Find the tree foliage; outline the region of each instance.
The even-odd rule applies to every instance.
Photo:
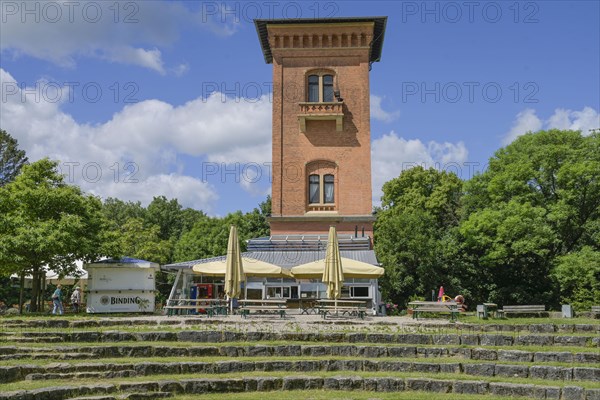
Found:
[[[374,240],[377,254],[387,273],[382,281],[383,296],[393,301],[404,305],[415,295],[428,297],[431,290],[444,284],[446,288],[452,290],[457,283],[446,261],[446,245],[451,242],[452,229],[458,224],[459,204],[462,183],[455,174],[415,166],[383,185],[382,209],[378,212]]]
[[[210,257],[224,255],[227,249],[227,243],[229,235],[229,225],[236,225],[238,229],[238,233],[241,243],[241,249],[245,252],[247,239],[269,235],[269,227],[266,218],[271,213],[271,200],[269,196],[266,201],[260,203],[259,207],[248,213],[244,214],[239,211],[229,214],[223,218],[213,218],[204,216],[195,224],[191,230],[183,234],[181,238],[176,245],[174,257],[175,261],[180,261],[193,260]]]
[[[378,257],[386,269],[386,275],[382,282],[384,293],[391,300],[405,302],[413,295],[426,296],[431,290],[443,283],[447,292],[464,294],[472,302],[492,301],[501,304],[544,304],[555,307],[562,301],[568,301],[579,307],[589,305],[592,298],[598,298],[598,253],[600,249],[600,135],[597,131],[586,137],[577,131],[548,130],[523,135],[507,146],[498,150],[490,160],[488,170],[461,184],[456,176],[452,180],[444,173],[414,167],[384,185],[381,211],[376,222],[375,243]]]
[[[557,306],[560,300],[558,294],[559,288],[551,275],[561,256],[578,251],[584,246],[591,246],[598,249],[598,227],[600,204],[600,136],[596,133],[586,137],[575,131],[548,130],[523,135],[507,146],[497,151],[490,161],[488,170],[465,184],[466,192],[463,199],[465,212],[460,230],[464,240],[464,251],[475,255],[473,268],[485,272],[482,276],[487,293],[481,289],[477,297],[507,304],[540,303]]]
[[[102,213],[101,201],[92,196],[84,195],[78,187],[67,185],[57,170],[57,162],[43,159],[24,167],[15,180],[0,189],[0,267],[4,273],[32,273],[34,277],[34,291],[31,309],[36,310],[40,284],[36,281],[44,266],[59,273],[69,273],[74,271],[76,260],[93,261],[104,255],[112,255],[115,250],[115,236],[107,230],[108,224]]]
[[[15,179],[23,166],[27,164],[28,160],[24,151],[19,149],[17,140],[13,138],[4,130],[0,130],[0,187],[4,186],[8,183]]]
[[[575,308],[588,310],[593,305],[597,305],[600,298],[600,251],[595,250],[591,247],[585,246],[581,250],[567,254],[558,258],[553,274],[559,285],[560,291],[560,299],[563,304],[572,304]]]

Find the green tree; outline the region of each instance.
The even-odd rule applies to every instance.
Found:
[[[551,249],[557,241],[555,234],[545,218],[546,213],[544,209],[527,203],[522,204],[514,199],[493,209],[487,209],[474,213],[460,225],[465,251],[472,256],[477,279],[473,279],[471,289],[477,302],[491,301],[503,304],[552,304],[554,295],[552,282],[550,275],[552,260]]]
[[[269,235],[269,227],[266,217],[270,215],[271,205],[271,200],[268,196],[267,199],[251,212],[244,214],[240,211],[230,213],[223,218],[216,218],[202,215],[191,230],[183,233],[180,239],[176,244],[173,257],[175,262],[219,256],[226,254],[230,225],[237,225],[242,251],[246,250],[246,240],[253,238]]]
[[[103,204],[103,212],[115,230],[120,229],[129,219],[136,218],[144,219],[146,215],[146,209],[142,206],[140,202],[126,202],[119,199],[108,197]]]
[[[600,136],[597,132],[585,137],[578,131],[549,130],[523,135],[507,146],[498,150],[490,160],[488,170],[466,183],[463,201],[464,214],[460,229],[464,252],[469,255],[481,279],[479,293],[483,300],[491,300],[501,303],[543,303],[557,307],[559,300],[557,284],[549,277],[560,257],[580,250],[586,246],[599,250],[600,186]]]
[[[227,226],[223,219],[205,216],[198,221],[191,230],[183,234],[175,246],[174,257],[174,261],[178,262],[201,259],[225,254],[227,246],[227,238],[223,239],[227,230]]]
[[[84,195],[78,187],[67,185],[57,170],[57,162],[43,159],[24,167],[15,180],[0,189],[0,267],[7,273],[31,273],[34,279],[33,283],[31,307],[32,311],[36,311],[43,300],[41,297],[40,284],[44,276],[43,270],[44,266],[59,273],[68,273],[75,269],[75,260],[93,261],[104,255],[113,255],[116,250],[114,246],[115,238],[107,230],[108,224],[102,213],[101,201],[92,196]]]
[[[121,228],[120,233],[121,247],[121,251],[123,255],[155,262],[161,264],[165,264],[169,261],[171,253],[171,243],[167,240],[160,239],[160,228],[156,225],[144,226],[144,221],[139,218],[130,218]]]
[[[446,258],[446,248],[452,241],[454,230],[459,221],[460,201],[462,182],[455,174],[416,167],[402,172],[400,176],[385,183],[383,187],[382,208],[378,211],[374,235],[375,249],[378,257],[387,272],[380,281],[384,298],[404,305],[415,295],[428,297],[431,290],[443,284],[448,291],[458,291],[460,287],[453,270]]]
[[[574,308],[580,310],[589,310],[590,307],[597,304],[600,297],[600,253],[587,245],[580,250],[560,257],[558,258],[553,274],[559,284],[560,290],[560,297],[561,303],[573,305]]]
[[[166,200],[168,199],[163,196],[153,197],[152,202],[148,205],[147,210],[146,220],[148,224],[159,226],[159,232],[161,239],[167,240],[171,238],[179,239],[183,226],[182,215],[182,208],[177,199]]]
[[[17,140],[13,138],[4,130],[0,130],[0,188],[15,179],[23,166],[27,164],[28,160],[24,151],[19,149]]]

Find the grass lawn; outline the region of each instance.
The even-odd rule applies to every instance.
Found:
[[[445,373],[403,372],[375,372],[353,371],[329,371],[307,372],[273,371],[252,371],[251,377],[267,377],[310,376],[323,378],[343,376],[347,377],[356,376],[365,378],[372,377],[401,378],[421,378],[442,380],[459,381],[507,382],[507,377],[492,377]],[[112,379],[105,382],[113,384],[129,382],[142,382],[164,380],[206,379],[233,378],[241,378],[248,377],[248,372],[238,372],[240,373],[217,374],[186,374],[154,375],[129,378]],[[98,379],[76,379],[78,380],[67,379],[23,381],[4,384],[0,384],[0,393],[21,390],[31,390],[46,387],[67,386],[76,384],[81,385],[98,383]],[[552,381],[539,379],[511,377],[511,383],[558,387],[569,386],[577,386],[585,388],[600,388],[600,382],[580,381]]]

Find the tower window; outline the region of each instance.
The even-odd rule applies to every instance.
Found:
[[[326,74],[320,75],[313,74],[308,76],[308,102],[334,102],[334,76],[330,74]]]
[[[313,174],[309,176],[309,185],[308,190],[309,204],[334,204],[335,200],[334,192],[335,178],[333,174],[327,174],[323,176]]]

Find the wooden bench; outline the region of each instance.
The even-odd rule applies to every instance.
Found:
[[[591,308],[591,312],[593,317],[600,316],[600,306],[592,306]]]
[[[337,316],[341,315],[354,316],[358,317],[364,320],[367,312],[365,307],[357,306],[343,306],[328,305],[324,306],[318,306],[318,313],[325,319],[328,314]]]
[[[350,298],[343,298],[339,299],[321,299],[317,300],[316,305],[317,313],[321,315],[325,319],[327,315],[346,316],[355,316],[364,319],[367,313],[367,303],[363,300],[357,300]]]
[[[503,309],[495,311],[499,317],[503,317],[509,314],[537,314],[545,312],[545,305],[504,305]]]
[[[280,318],[284,318],[286,315],[287,306],[283,305],[244,305],[239,308],[239,311],[242,317],[245,318],[253,311],[257,314],[266,314],[268,313],[279,314]]]
[[[457,319],[459,313],[458,306],[455,302],[434,302],[418,301],[409,303],[410,306],[412,306],[413,314],[413,319],[418,319],[422,313],[450,313],[451,319],[453,321]]]

